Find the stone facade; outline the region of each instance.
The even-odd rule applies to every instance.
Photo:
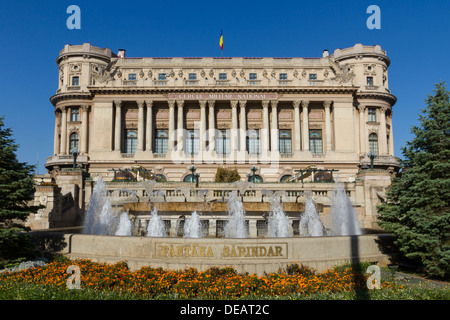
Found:
[[[59,83],[57,91],[50,99],[55,108],[54,153],[47,159],[46,166],[53,181],[61,180],[60,173],[73,166],[73,150],[77,153],[77,167],[83,170],[90,179],[100,177],[107,182],[113,180],[119,170],[130,170],[138,168],[141,175],[149,171],[161,181],[176,182],[193,181],[195,177],[190,165],[195,165],[200,182],[212,182],[219,166],[236,168],[243,180],[252,179],[257,182],[274,183],[291,188],[285,181],[300,181],[300,169],[337,170],[334,174],[342,181],[362,186],[353,199],[354,203],[362,207],[361,216],[370,215],[370,221],[374,221],[373,193],[367,185],[371,181],[367,172],[362,179],[358,175],[372,164],[381,182],[376,183],[381,195],[390,183],[390,178],[398,169],[398,162],[394,155],[392,119],[392,108],[396,101],[388,86],[388,69],[390,60],[380,46],[365,46],[358,44],[351,48],[337,49],[331,54],[326,50],[318,58],[209,58],[127,58],[123,49],[117,55],[107,48],[99,48],[86,43],[82,45],[65,45],[56,60],[59,70]],[[317,172],[306,172],[304,182],[317,183]],[[89,195],[81,184],[83,201],[77,200],[81,209],[88,201]],[[371,153],[376,155],[372,163],[369,157]],[[250,169],[253,165],[258,168],[251,174]],[[62,189],[69,191],[63,182]]]

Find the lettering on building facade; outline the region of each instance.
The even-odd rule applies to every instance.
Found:
[[[274,100],[278,99],[278,94],[274,93],[251,94],[249,93],[228,93],[224,94],[210,93],[196,93],[190,94],[182,93],[178,94],[169,94],[168,97],[169,100]]]

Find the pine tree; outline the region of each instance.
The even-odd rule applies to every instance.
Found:
[[[34,166],[19,162],[15,153],[18,148],[12,137],[12,129],[4,127],[4,117],[0,117],[0,267],[21,257],[26,258],[31,252],[31,246],[28,235],[25,231],[27,230],[23,223],[31,212],[36,212],[40,207],[28,205],[29,201],[33,199],[34,187],[33,175]]]
[[[400,177],[393,179],[392,183],[387,195],[387,202],[378,207],[379,219],[379,225],[387,231],[397,236],[396,244],[406,257],[421,264],[429,275],[445,278],[450,277],[450,166],[449,162],[450,154],[450,111],[449,92],[446,88],[445,81],[435,85],[434,95],[429,95],[425,101],[426,107],[419,116],[420,126],[412,126],[412,133],[416,136],[402,150],[405,159],[401,161],[403,169]]]

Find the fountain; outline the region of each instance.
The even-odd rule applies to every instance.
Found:
[[[132,222],[129,217],[127,212],[123,212],[120,216],[119,223],[119,225],[116,232],[115,233],[116,236],[131,236],[132,234],[132,226],[133,228]]]
[[[275,193],[271,196],[270,195],[271,210],[268,221],[268,237],[288,237],[292,236],[291,231],[290,223],[289,219],[284,212],[278,199],[279,194]]]
[[[240,201],[236,191],[232,191],[229,196],[227,204],[228,208],[228,220],[225,226],[224,231],[226,238],[246,238],[248,233],[245,223],[245,211],[244,213],[242,202]]]
[[[152,211],[150,220],[149,221],[147,229],[147,236],[150,237],[165,237],[167,234],[163,220],[158,216],[158,212],[156,208],[155,207]]]
[[[197,212],[195,210],[192,214],[191,218],[186,219],[184,226],[184,237],[189,238],[201,238],[202,236],[202,228],[200,218]]]
[[[337,182],[332,201],[330,217],[330,226],[329,235],[361,235],[362,233],[357,219],[356,218],[356,213],[352,206],[349,198],[342,184]]]
[[[308,236],[315,237],[324,235],[324,229],[323,225],[320,220],[315,204],[312,198],[312,194],[305,193],[306,199],[305,207],[305,211],[302,216],[300,222],[300,234],[304,236]]]

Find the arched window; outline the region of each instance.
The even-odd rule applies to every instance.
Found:
[[[248,181],[250,182],[257,183],[261,183],[263,182],[263,178],[259,175],[251,175],[248,177]]]
[[[371,133],[369,136],[369,151],[374,154],[378,155],[378,137],[376,133]]]
[[[70,149],[69,150],[70,153],[79,152],[79,135],[75,132],[71,134],[69,140],[70,141],[69,146]]]
[[[167,182],[167,178],[163,175],[161,174],[157,174],[155,178],[156,181],[159,182]]]
[[[196,182],[196,179],[194,175],[192,174],[190,174],[186,176],[183,180],[183,182]]]
[[[293,176],[291,175],[287,174],[289,175],[285,175],[281,177],[280,182],[280,183],[284,183],[289,182],[289,179]]]

